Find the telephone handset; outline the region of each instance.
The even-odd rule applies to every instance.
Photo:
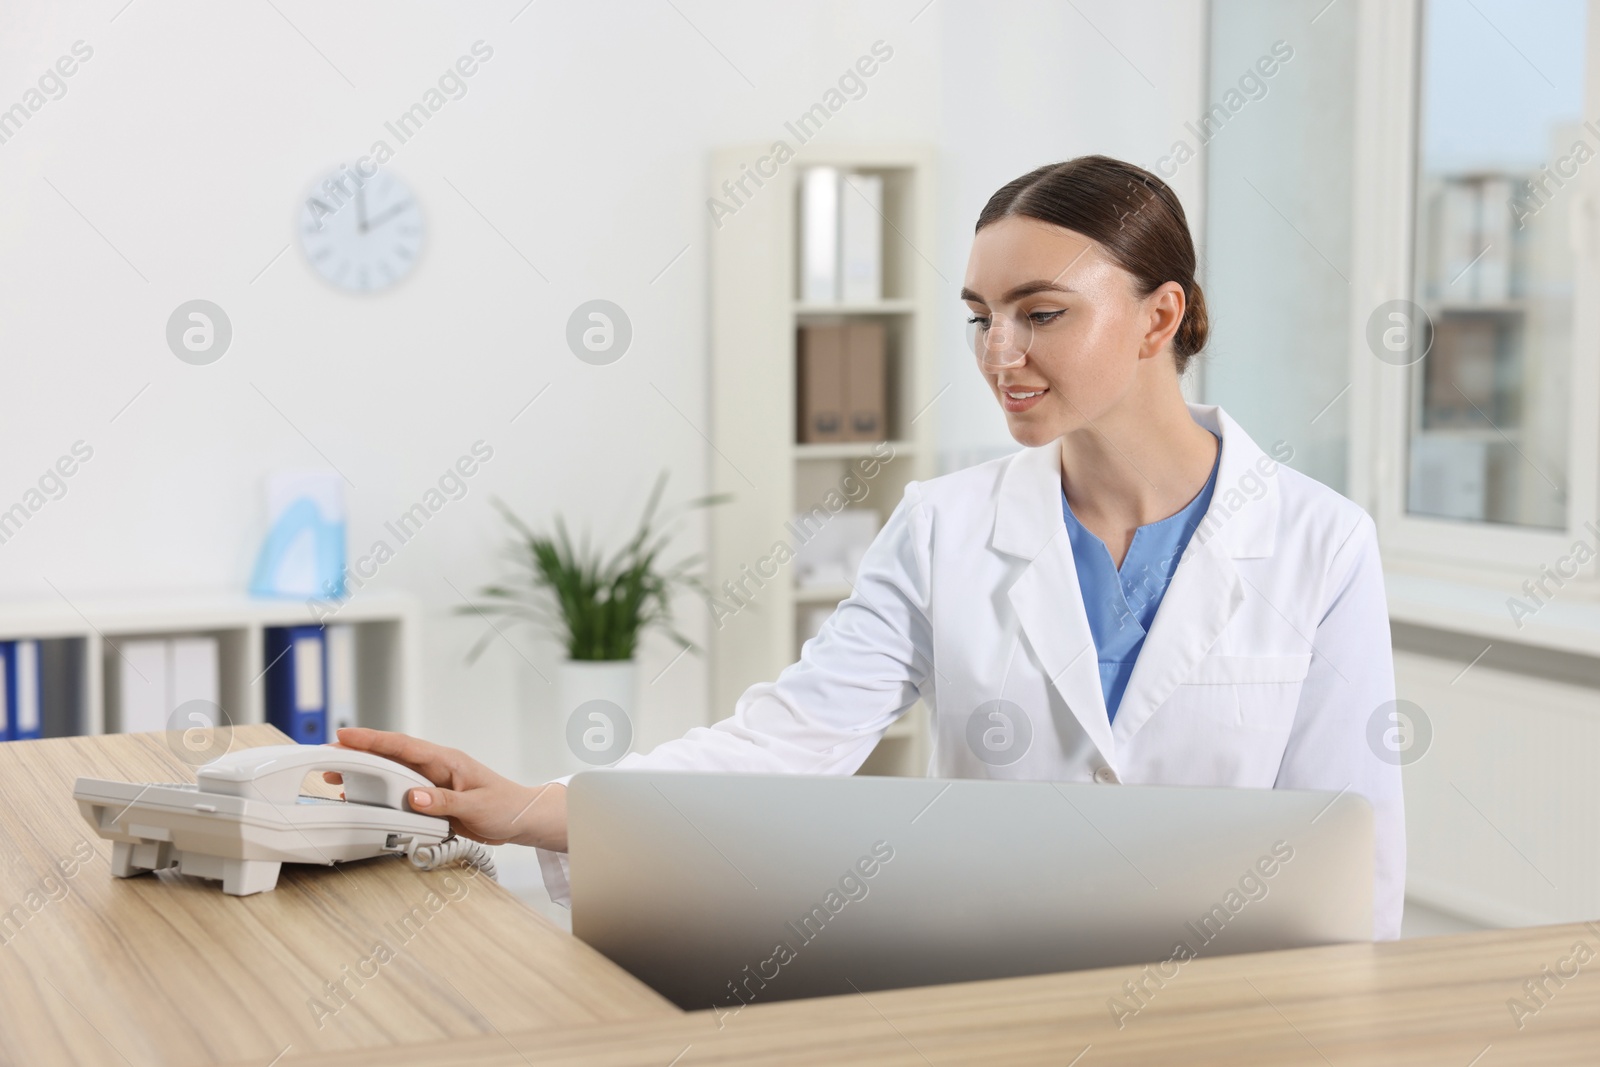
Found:
[[[404,800],[410,787],[432,787],[432,782],[404,765],[367,752],[322,745],[293,744],[243,749],[223,756],[197,771],[197,787],[202,792],[261,799],[279,805],[296,803],[304,777],[311,772],[336,771],[342,775],[346,801],[407,811]]]
[[[419,867],[430,868],[459,859],[495,876],[491,853],[481,844],[452,836],[447,820],[407,810],[405,800],[408,790],[433,784],[405,766],[369,753],[330,746],[290,744],[243,749],[199,768],[196,783],[135,783],[79,777],[73,791],[82,815],[102,838],[113,841],[112,873],[119,878],[176,867],[179,872],[222,881],[225,894],[246,895],[274,889],[283,863],[330,864],[382,855],[406,855]],[[345,800],[300,795],[307,774],[336,770],[343,778]]]

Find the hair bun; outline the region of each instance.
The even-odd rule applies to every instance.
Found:
[[[1173,339],[1173,350],[1179,361],[1180,372],[1189,358],[1202,351],[1208,341],[1209,323],[1207,307],[1202,289],[1198,282],[1190,282],[1184,316]]]

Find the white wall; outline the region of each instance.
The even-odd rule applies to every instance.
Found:
[[[668,467],[679,499],[706,488],[706,158],[715,144],[773,139],[880,38],[895,55],[825,129],[826,139],[934,141],[942,162],[943,245],[929,252],[952,294],[940,433],[954,452],[1004,444],[1004,426],[972,374],[956,298],[973,218],[996,186],[1040,163],[1096,150],[1150,164],[1198,107],[1202,38],[1199,4],[905,2],[762,6],[718,0],[589,4],[317,4],[97,3],[79,6],[28,0],[0,11],[0,108],[19,99],[38,74],[82,39],[94,55],[0,152],[0,343],[7,380],[0,424],[0,507],[19,499],[49,463],[82,438],[95,457],[0,550],[0,597],[10,601],[198,588],[242,588],[263,530],[262,477],[274,469],[334,463],[350,480],[351,550],[358,555],[476,439],[493,444],[495,459],[383,569],[374,586],[410,590],[426,604],[424,721],[428,732],[514,770],[513,727],[532,660],[548,677],[558,650],[528,633],[464,665],[482,622],[451,617],[458,596],[497,576],[494,493],[539,525],[557,512],[608,537],[627,529],[657,471]],[[495,55],[390,164],[418,195],[428,226],[426,252],[411,278],[383,296],[348,297],[319,282],[290,243],[292,216],[313,177],[362,151],[479,38]],[[707,718],[704,663],[687,656],[645,691],[640,738],[647,746]],[[636,330],[630,353],[611,367],[588,367],[566,351],[563,326],[574,305],[599,296],[624,306]],[[212,367],[183,365],[164,346],[164,323],[177,304],[199,296],[220,303],[235,325],[232,349]],[[1199,163],[1175,180],[1187,206],[1198,209]],[[647,683],[672,659],[661,640],[644,657]],[[704,608],[684,602],[686,632],[705,636]],[[510,419],[547,384],[550,390],[513,424]]]
[[[1353,216],[1354,95],[1356,6],[1350,3],[1325,6],[1326,0],[1213,0],[1208,106],[1219,101],[1280,41],[1293,53],[1263,84],[1265,94],[1244,104],[1210,140],[1206,288],[1213,329],[1204,367],[1206,401],[1225,406],[1264,446],[1282,440],[1295,450],[1290,465],[1344,493],[1347,488],[1347,454],[1351,406],[1348,332]]]

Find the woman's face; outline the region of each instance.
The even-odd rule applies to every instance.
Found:
[[[1134,278],[1107,255],[1102,246],[1077,232],[1024,216],[1007,216],[975,234],[962,295],[974,320],[969,330],[980,369],[1004,411],[1012,437],[1025,446],[1041,445],[1107,417],[1133,390],[1143,356],[1161,354],[1182,316],[1182,289],[1170,282],[1148,296],[1139,297]]]

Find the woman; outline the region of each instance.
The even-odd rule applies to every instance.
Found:
[[[1398,937],[1403,897],[1405,843],[1399,767],[1368,748],[1367,721],[1394,695],[1388,623],[1374,524],[1358,506],[1280,463],[1293,449],[1266,454],[1222,410],[1184,403],[1179,377],[1206,340],[1207,319],[1185,214],[1170,188],[1146,170],[1094,155],[1040,168],[1000,188],[979,216],[964,286],[980,369],[1023,452],[922,483],[912,483],[862,563],[855,590],[778,680],[750,687],[729,719],[620,762],[619,766],[849,775],[861,765],[886,729],[920,697],[932,712],[934,776],[1354,791],[1376,810],[1375,938]],[[462,836],[536,846],[553,898],[565,901],[565,784],[526,787],[502,778],[462,753],[396,734],[345,729],[339,743],[401,760],[441,786],[412,796],[415,809],[448,817]]]

